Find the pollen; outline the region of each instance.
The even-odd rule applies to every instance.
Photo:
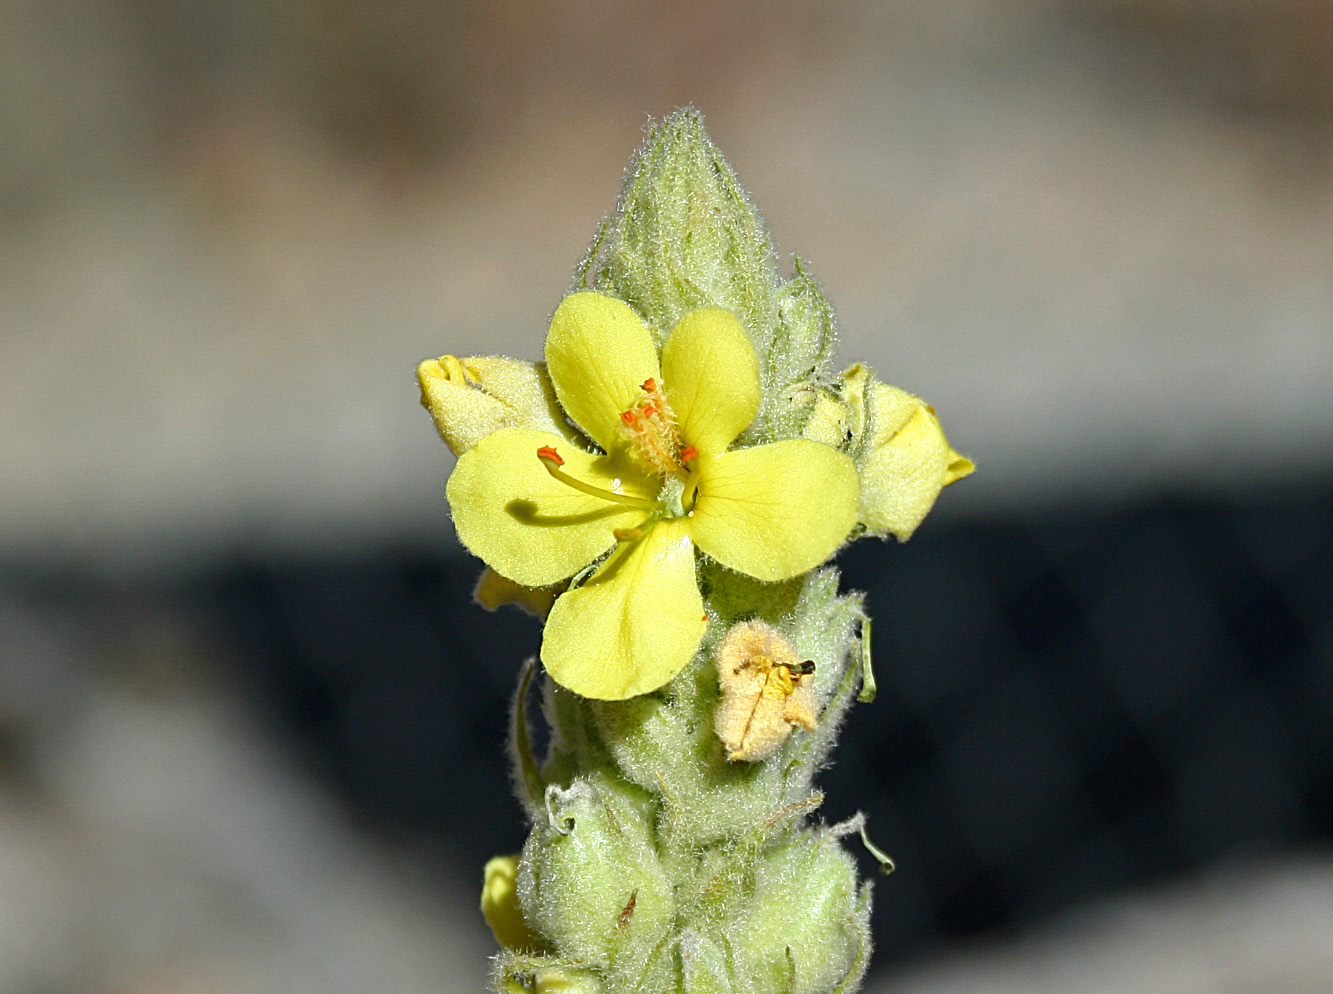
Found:
[[[553,463],[557,466],[564,466],[565,460],[560,456],[555,448],[550,446],[543,446],[537,450],[538,457],[545,462]]]
[[[648,378],[641,385],[642,395],[632,407],[620,414],[623,431],[630,441],[632,450],[649,469],[663,477],[671,475],[685,478],[686,452],[694,452],[693,459],[698,453],[689,446],[683,447],[674,414],[668,403],[662,387],[655,378]]]
[[[812,683],[814,662],[801,660],[790,643],[778,630],[758,619],[734,625],[718,646],[715,657],[722,698],[715,714],[715,730],[724,745],[729,760],[755,762],[773,756],[788,738],[793,727],[814,730],[819,706]]]

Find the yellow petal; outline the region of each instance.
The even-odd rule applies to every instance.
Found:
[[[578,426],[607,452],[624,444],[619,416],[643,396],[641,383],[660,374],[656,351],[649,333],[639,316],[622,300],[587,290],[566,296],[554,314],[545,344],[546,363],[561,405]]]
[[[975,470],[975,465],[972,460],[959,454],[950,447],[949,452],[949,459],[943,484],[947,486],[972,474]]]
[[[731,568],[763,580],[780,580],[802,573],[825,561],[847,537],[857,519],[858,483],[855,465],[848,456],[820,443],[803,439],[793,439],[729,452],[714,458],[701,457],[699,497],[689,522],[691,535],[704,552]]]
[[[484,609],[494,612],[504,605],[512,604],[540,619],[545,619],[559,591],[559,587],[530,587],[519,584],[501,575],[487,566],[479,576],[473,591],[473,600]]]
[[[502,357],[486,356],[461,358],[448,355],[420,363],[417,370],[423,404],[431,414],[441,436],[455,453],[460,455],[492,432],[509,427],[521,427],[566,434],[570,433],[556,403],[554,391],[543,365]]]
[[[715,307],[704,307],[688,312],[676,324],[663,350],[662,375],[667,397],[679,423],[684,440],[702,452],[721,453],[753,421],[760,404],[759,370],[755,351],[739,321],[731,311]]]
[[[935,413],[923,400],[896,387],[874,381],[866,393],[868,421],[866,444],[858,463],[862,482],[861,519],[872,533],[883,536],[889,534],[906,541],[929,512],[943,486],[971,473],[973,464],[950,448]]]
[[[493,857],[486,863],[483,873],[483,886],[480,905],[483,916],[501,945],[509,949],[531,951],[539,951],[545,948],[545,943],[533,931],[524,918],[519,904],[517,882],[520,857],[515,855]]]
[[[596,486],[637,496],[647,496],[638,477],[629,475],[619,458],[589,454],[558,435],[525,429],[506,429],[490,435],[460,457],[448,481],[447,494],[458,536],[467,548],[502,575],[524,586],[545,586],[569,577],[613,545],[613,529],[637,525],[645,519],[645,511],[584,494],[551,477],[536,453],[543,446],[557,447],[569,475]]]
[[[655,690],[670,681],[694,657],[707,623],[696,579],[693,547],[682,520],[657,522],[640,540],[623,545],[588,582],[558,597],[544,629],[541,660],[554,681],[576,693],[593,699],[620,700]]]

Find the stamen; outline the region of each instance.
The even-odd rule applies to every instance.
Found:
[[[681,448],[681,441],[673,413],[657,379],[651,376],[640,385],[644,395],[629,409],[621,413],[620,417],[635,452],[646,465],[662,476],[675,476],[683,480],[686,476]]]
[[[698,457],[698,451],[696,447],[689,445],[681,449],[680,454],[680,460],[683,465],[687,465]]]
[[[618,504],[650,510],[654,507],[654,502],[647,499],[617,493],[590,485],[571,476],[559,468],[564,465],[565,461],[552,446],[543,446],[537,450],[537,456],[552,477],[568,486],[585,494]]]
[[[685,478],[685,484],[682,496],[682,507],[691,518],[694,514],[694,507],[698,497],[699,471],[696,452],[694,457],[689,461],[695,464],[690,466],[688,474]]]
[[[660,511],[648,517],[638,527],[619,528],[613,529],[613,535],[618,542],[633,542],[643,539],[661,518]]]

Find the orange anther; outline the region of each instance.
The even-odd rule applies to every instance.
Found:
[[[698,457],[698,451],[696,447],[692,446],[686,446],[680,450],[680,459],[682,464],[687,464]]]
[[[628,410],[621,413],[620,417],[623,423],[628,427],[633,427],[636,420],[636,416],[634,410]]]
[[[642,383],[640,388],[650,393],[656,392],[657,386],[655,378],[650,377]]]
[[[641,412],[644,416],[649,417],[653,415],[656,411],[653,405],[649,402],[645,402],[641,408]]]
[[[558,453],[554,447],[544,446],[537,450],[538,457],[544,461],[552,462],[558,466],[564,465],[565,461]]]

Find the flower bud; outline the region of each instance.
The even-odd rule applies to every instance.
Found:
[[[690,107],[677,111],[652,128],[628,170],[629,175],[616,210],[583,263],[577,286],[607,292],[628,302],[647,320],[660,346],[678,319],[687,311],[706,304],[730,309],[739,317],[764,362],[775,321],[778,278],[776,260],[766,226],[723,155],[708,136],[700,113]]]
[[[536,972],[533,984],[534,994],[600,994],[604,986],[592,971],[557,967],[548,967]]]
[[[520,427],[569,434],[543,364],[534,364],[504,357],[485,356],[462,358],[447,354],[438,359],[423,361],[417,368],[422,403],[432,415],[439,433],[456,455],[461,455],[491,433],[503,428]]]
[[[922,399],[878,380],[868,368],[858,363],[845,372],[843,393],[851,414],[852,445],[861,481],[860,519],[870,533],[881,537],[892,535],[905,542],[930,510],[943,487],[972,473],[974,464],[951,449],[933,409]]]
[[[557,953],[605,970],[640,972],[672,923],[675,911],[672,889],[657,858],[642,790],[601,777],[575,780],[569,789],[547,788],[548,824],[535,826],[524,849],[519,878],[519,893],[524,915],[553,944]]]
[[[756,869],[756,888],[751,905],[728,930],[728,938],[740,968],[748,974],[751,990],[786,990],[792,994],[815,994],[826,991],[854,989],[869,955],[868,894],[857,887],[855,863],[828,830],[803,836],[765,856]]]

